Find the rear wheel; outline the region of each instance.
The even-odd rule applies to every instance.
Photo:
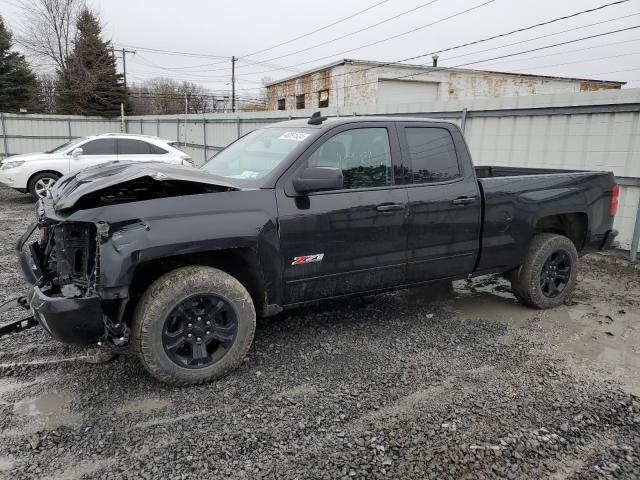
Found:
[[[60,177],[58,174],[51,172],[44,172],[36,175],[31,179],[28,186],[28,190],[32,197],[37,200],[41,198],[46,198],[50,190]]]
[[[246,289],[237,279],[218,269],[201,266],[178,268],[155,281],[140,299],[134,321],[134,346],[142,364],[153,376],[163,382],[175,385],[197,384],[223,377],[238,367],[249,350],[255,331],[255,312],[252,300]]]
[[[535,236],[531,242],[530,249],[522,266],[518,269],[510,273],[509,277],[511,281],[513,293],[520,302],[532,307],[541,309],[550,308],[563,304],[571,294],[576,285],[578,257],[576,249],[572,241],[566,237],[557,234],[543,233]]]

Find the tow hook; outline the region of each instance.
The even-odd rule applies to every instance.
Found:
[[[32,314],[32,316],[19,320],[6,323],[0,325],[0,336],[18,332],[31,328],[38,325],[37,321]],[[29,302],[27,297],[22,296],[14,299],[4,301],[0,303],[0,314],[4,313],[16,308],[21,308],[29,311]]]

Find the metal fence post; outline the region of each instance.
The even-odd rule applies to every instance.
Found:
[[[158,117],[156,125],[156,136],[159,137],[160,137],[160,120]]]
[[[240,138],[241,134],[241,119],[238,115],[237,120],[237,138]]]
[[[631,243],[630,250],[630,258],[631,262],[635,262],[637,258],[638,249],[640,245],[640,200],[639,198],[636,214],[635,224]]]
[[[67,118],[68,135],[68,139],[71,140],[73,139],[72,134],[72,130],[71,121],[72,121],[70,117]]]
[[[8,134],[6,128],[6,122],[5,115],[4,113],[0,113],[0,121],[2,128],[2,133],[4,149],[4,155],[3,155],[5,158],[9,156],[8,145]]]
[[[141,117],[140,122],[140,134],[142,135],[144,134],[143,125],[143,120]]]
[[[203,118],[203,134],[204,154],[204,162],[208,161],[207,160],[207,150],[208,146],[207,145],[207,128],[206,126],[207,122],[206,118]]]
[[[461,123],[460,127],[463,134],[464,134],[466,125],[467,115],[467,108],[464,108],[461,112],[461,118],[460,116]]]

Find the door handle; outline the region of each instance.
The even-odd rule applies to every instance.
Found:
[[[377,205],[376,210],[380,212],[390,212],[402,210],[404,209],[404,205],[402,204],[383,204],[378,206]]]
[[[457,198],[452,201],[452,204],[457,205],[467,205],[475,202],[476,201],[476,197],[459,197],[461,198]]]

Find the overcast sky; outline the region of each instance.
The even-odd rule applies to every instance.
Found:
[[[212,89],[227,89],[230,77],[230,57],[234,55],[240,58],[237,67],[239,90],[256,88],[263,77],[280,78],[343,58],[392,61],[458,45],[608,3],[614,0],[427,0],[359,0],[355,1],[327,0],[320,2],[293,0],[180,0],[89,0],[88,4],[98,11],[105,26],[104,33],[117,46],[126,46],[137,52],[127,56],[127,71],[130,82],[161,76],[201,83]],[[640,87],[640,28],[512,57],[465,65],[469,68],[626,81],[629,87]],[[508,37],[440,54],[440,66],[455,66],[611,31],[640,25],[640,0],[631,1]],[[22,20],[13,0],[0,0],[0,13],[11,30],[19,31]],[[380,5],[319,32],[275,48],[269,48],[338,21],[376,4]],[[349,34],[410,10],[417,10],[353,35]],[[361,47],[423,26],[420,30],[368,47]],[[156,49],[188,53],[192,56],[152,52],[144,49]],[[429,63],[431,58],[426,57],[409,63]],[[555,35],[524,42],[550,33]],[[606,21],[584,28],[575,28]],[[455,15],[477,6],[474,10]],[[515,42],[519,45],[504,46]]]

